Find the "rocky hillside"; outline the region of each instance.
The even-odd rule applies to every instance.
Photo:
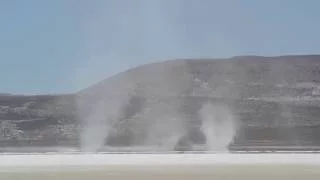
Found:
[[[270,57],[248,56],[235,57],[230,59],[197,59],[173,60],[141,66],[116,75],[88,88],[74,94],[45,96],[28,96],[0,95],[0,120],[1,124],[0,137],[1,146],[15,146],[20,144],[55,145],[65,145],[78,146],[81,139],[91,138],[99,139],[98,135],[86,130],[82,133],[83,126],[94,129],[104,124],[108,127],[107,134],[102,135],[104,143],[114,146],[125,146],[147,144],[151,144],[155,141],[166,141],[180,133],[186,134],[192,139],[196,139],[202,136],[199,128],[203,121],[199,115],[202,106],[207,103],[228,107],[234,116],[238,129],[232,145],[318,145],[320,145],[320,56],[314,55],[307,56],[288,56]]]
[[[60,141],[73,140],[77,139],[79,123],[77,123],[77,112],[75,104],[76,99],[75,95],[69,94],[71,95],[45,95],[31,96],[9,95],[0,95],[0,146],[16,146],[47,145],[56,144]]]

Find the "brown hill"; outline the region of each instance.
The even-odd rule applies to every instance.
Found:
[[[238,128],[234,144],[246,145],[250,143],[257,145],[267,142],[272,144],[293,145],[319,145],[320,133],[318,129],[320,113],[320,55],[308,55],[306,56],[284,56],[274,57],[244,56],[227,59],[196,59],[174,60],[144,65],[119,74],[75,94],[65,95],[39,96],[0,95],[0,120],[2,124],[2,139],[0,145],[5,146],[27,145],[31,142],[38,145],[68,145],[77,146],[80,140],[88,136],[99,141],[105,141],[108,145],[121,146],[161,143],[172,140],[169,137],[186,136],[200,143],[203,135],[199,128],[202,124],[203,120],[199,113],[203,105],[207,103],[227,107],[233,115]],[[103,134],[83,131],[83,125],[109,133]],[[108,130],[100,127],[107,123]],[[84,132],[81,137],[80,132]]]

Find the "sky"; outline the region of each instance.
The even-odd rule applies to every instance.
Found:
[[[173,0],[56,0],[52,1],[34,0],[23,1],[19,0],[0,0],[0,93],[29,94],[50,94],[75,92],[127,69],[151,62],[180,58],[220,58],[244,55],[257,55],[270,56],[300,54],[320,54],[320,25],[318,21],[320,14],[320,1],[316,0]]]

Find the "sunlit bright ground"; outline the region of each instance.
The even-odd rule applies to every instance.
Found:
[[[158,180],[221,180],[320,180],[320,163],[319,159],[320,155],[296,155],[292,154],[288,155],[273,155],[257,154],[253,155],[239,154],[216,154],[214,155],[46,155],[37,156],[35,155],[26,155],[0,156],[0,180],[99,180],[112,179],[131,180],[135,179],[140,180],[149,180],[153,179]]]
[[[302,166],[296,165],[283,165],[279,166],[263,165],[233,165],[217,166],[188,166],[184,167],[162,166],[153,167],[141,166],[136,167],[122,166],[113,166],[85,167],[54,168],[40,168],[36,171],[33,169],[21,169],[15,172],[9,171],[0,173],[0,179],[3,180],[99,180],[112,179],[131,180],[135,179],[140,180],[149,180],[153,179],[158,180],[190,180],[207,180],[232,180],[236,179],[243,180],[303,180],[320,180],[320,166],[311,166],[306,165]]]

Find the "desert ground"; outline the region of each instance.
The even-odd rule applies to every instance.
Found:
[[[175,154],[139,155],[134,154],[128,155],[110,155],[102,154],[70,155],[10,155],[0,156],[0,180],[40,180],[44,179],[49,180],[85,180],[89,179],[94,180],[111,179],[120,180],[135,179],[140,180],[153,179],[182,180],[200,179],[231,180],[235,179],[244,180],[284,180],[288,179],[293,180],[316,180],[320,178],[320,154],[183,154],[179,155]]]

